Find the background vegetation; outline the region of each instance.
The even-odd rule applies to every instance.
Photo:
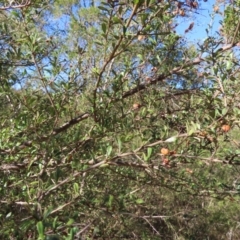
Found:
[[[188,40],[189,33],[198,28],[197,20],[207,2],[162,0],[106,1],[68,1],[56,0],[27,1],[0,1],[0,127],[0,239],[67,239],[190,239],[240,239],[239,198],[240,185],[239,92],[240,1],[216,1],[210,14],[213,22],[216,16],[221,16],[221,29],[217,31],[206,25],[206,38],[196,44]],[[184,30],[182,35],[178,32],[192,19],[196,19]]]

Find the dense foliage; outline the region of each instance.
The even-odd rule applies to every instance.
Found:
[[[0,111],[1,115],[0,150],[0,239],[147,239],[239,239],[240,232],[239,227],[240,154],[239,121],[239,53],[240,39],[239,0],[234,2],[216,1],[209,17],[214,22],[216,18],[221,17],[221,29],[214,29],[210,24],[203,29],[197,22],[208,2],[160,0],[109,1],[105,2],[92,1],[60,0],[26,1],[0,1]],[[205,31],[205,37],[196,42],[190,40],[192,31]]]

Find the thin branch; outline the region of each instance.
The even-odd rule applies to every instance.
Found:
[[[26,3],[16,4],[18,5],[13,5],[14,1],[10,1],[10,5],[9,6],[1,7],[0,6],[0,11],[12,9],[18,9],[26,7],[30,5],[31,4],[31,0],[27,0]]]
[[[90,117],[91,115],[88,113],[84,113],[79,116],[75,118],[72,119],[64,124],[60,127],[53,130],[53,132],[46,136],[42,136],[38,138],[33,141],[27,141],[22,143],[17,147],[13,149],[0,149],[0,154],[14,154],[23,149],[26,147],[31,147],[33,142],[36,141],[45,141],[49,139],[49,138],[58,134],[66,130],[72,126],[73,126],[81,121]],[[208,60],[205,58],[199,58],[199,57],[190,62],[189,60],[184,66],[180,66],[175,68],[167,74],[161,74],[152,80],[150,83],[142,84],[126,92],[122,95],[121,99],[113,99],[112,102],[116,102],[128,97],[129,97],[140,91],[148,88],[149,84],[155,84],[159,82],[164,80],[171,75],[174,74],[181,72],[186,68],[190,66],[199,64],[202,62]],[[223,52],[228,50],[237,45],[235,44],[229,44],[225,46],[224,46],[216,51],[216,53]],[[177,93],[181,95],[183,93]],[[108,64],[106,64],[105,69],[107,65]]]
[[[102,77],[103,74],[106,68],[111,61],[116,57],[116,53],[118,49],[121,45],[122,42],[124,38],[124,36],[125,35],[121,34],[117,43],[106,61],[101,70],[99,74],[98,73],[98,78],[96,83],[95,86],[93,93],[93,105],[94,115],[94,119],[96,122],[98,121],[97,116],[97,107],[96,103],[97,99],[97,93]],[[128,28],[138,8],[138,4],[135,4],[134,8],[133,9],[130,17],[127,22],[125,27]]]
[[[161,82],[169,77],[174,74],[178,74],[184,71],[185,69],[195,65],[197,65],[207,60],[208,57],[204,58],[197,57],[192,61],[187,61],[184,65],[177,67],[176,67],[167,73],[158,75],[156,78],[152,78],[152,80],[148,83],[140,84],[136,87],[126,92],[122,95],[122,98],[126,98],[149,87],[149,85],[154,85],[159,82]],[[224,52],[236,46],[236,43],[232,43],[234,44],[229,44],[218,49],[213,55],[221,53],[219,52]]]
[[[148,223],[153,230],[155,232],[156,232],[157,235],[160,236],[160,234],[156,229],[150,222],[147,218],[143,217],[140,217],[143,219]]]
[[[66,130],[72,126],[89,117],[91,115],[87,113],[83,113],[77,117],[72,119],[64,124],[58,128],[54,129],[49,135],[42,136],[31,141],[27,141],[22,143],[18,146],[12,149],[0,149],[0,154],[15,154],[21,150],[27,147],[31,147],[34,141],[45,141],[52,137],[57,135],[62,132]]]
[[[233,45],[236,38],[238,32],[239,34],[240,26],[240,20],[239,18],[238,22],[234,35],[232,41],[232,43]]]
[[[64,208],[68,206],[74,202],[74,200],[73,200],[69,202],[64,204],[53,210],[48,214],[51,215],[57,212],[62,210]]]
[[[77,233],[76,232],[76,237],[77,237],[84,232],[92,225],[94,221],[93,221],[88,224],[82,229]]]

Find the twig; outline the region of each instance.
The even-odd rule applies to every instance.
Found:
[[[30,5],[31,4],[31,0],[27,0],[26,3],[23,4],[23,3],[17,5],[13,5],[13,2],[15,1],[10,1],[10,5],[5,7],[0,7],[0,11],[12,9],[17,9],[26,7]]]
[[[154,232],[156,232],[156,234],[160,236],[160,234],[156,229],[149,221],[147,218],[143,217],[140,217],[143,219],[150,225]]]

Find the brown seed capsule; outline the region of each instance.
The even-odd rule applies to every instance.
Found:
[[[184,16],[185,16],[185,11],[182,9],[179,10],[179,15]]]
[[[192,170],[188,168],[186,168],[186,172],[187,172],[191,174],[193,173],[193,170]]]
[[[228,132],[231,128],[229,125],[225,124],[224,125],[223,124],[221,128],[223,132]]]
[[[139,103],[134,103],[133,106],[133,110],[139,109],[141,106]]]
[[[191,4],[193,8],[197,8],[198,7],[198,3],[195,1],[193,2],[191,3],[193,4]]]
[[[219,6],[214,6],[214,12],[218,13],[219,9]]]
[[[151,71],[155,71],[153,72],[157,71],[157,67],[153,67],[152,66]]]
[[[143,35],[138,35],[138,40],[141,41],[145,39],[145,36]]]
[[[160,152],[162,153],[160,154],[167,155],[169,154],[169,149],[165,148],[162,148]]]

